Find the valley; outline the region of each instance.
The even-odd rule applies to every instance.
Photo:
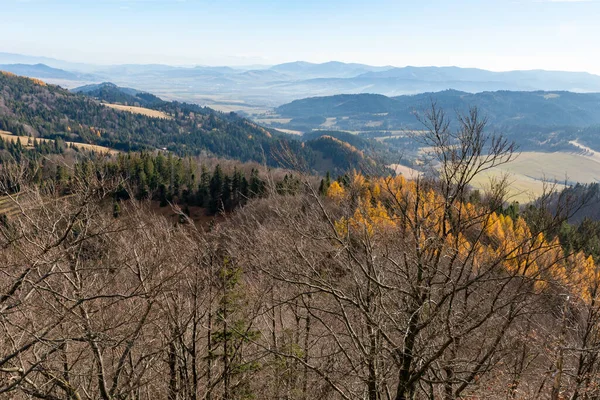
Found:
[[[519,155],[509,164],[494,168],[478,176],[473,186],[478,189],[488,188],[490,180],[506,175],[510,181],[509,194],[512,200],[526,203],[535,199],[556,182],[555,190],[579,183],[592,183],[600,181],[600,157],[595,149],[600,149],[600,95],[547,92],[488,92],[473,94],[449,90],[442,92],[391,98],[379,95],[366,94],[308,98],[294,101],[276,108],[271,113],[255,116],[255,120],[275,129],[294,129],[298,131],[311,132],[342,130],[377,142],[387,149],[394,149],[407,165],[391,167],[409,176],[416,176],[413,168],[420,169],[419,164],[425,150],[419,141],[425,127],[418,117],[426,115],[433,101],[439,109],[451,110],[448,115],[451,119],[455,113],[465,113],[474,105],[486,119],[488,131],[503,135],[516,143]]]
[[[514,159],[508,163],[488,170],[477,175],[472,184],[472,188],[485,192],[490,189],[490,185],[498,183],[502,178],[506,178],[508,183],[507,190],[507,201],[516,201],[523,205],[535,200],[543,194],[552,191],[558,191],[578,183],[587,184],[600,182],[600,158],[587,152],[554,152],[550,153],[529,151],[517,153]],[[390,168],[409,179],[414,179],[421,175],[423,171],[428,172],[429,168],[420,167],[412,168],[404,165],[392,164]]]
[[[398,172],[415,176],[424,148],[419,142],[424,128],[416,115],[423,115],[433,99],[439,107],[458,112],[464,112],[472,105],[476,105],[487,120],[488,130],[501,133],[516,143],[521,153],[513,162],[480,175],[472,185],[477,189],[486,189],[491,179],[507,174],[511,183],[509,195],[514,200],[525,203],[534,199],[547,189],[548,183],[556,181],[559,188],[579,183],[592,183],[600,180],[600,157],[594,148],[600,148],[600,117],[597,112],[600,107],[600,95],[559,92],[496,92],[473,94],[449,90],[442,92],[389,98],[385,96],[365,94],[306,98],[271,109],[249,107],[251,120],[257,124],[257,134],[249,134],[244,140],[275,134],[287,135],[291,140],[308,143],[329,135],[380,158]],[[74,92],[94,98],[108,109],[188,126],[194,121],[174,120],[173,113],[180,106],[139,90],[106,83],[75,88]],[[329,154],[324,158],[320,155],[313,156],[313,167],[323,172],[329,169],[343,171],[326,158],[339,159],[338,163],[360,167],[358,159],[349,164],[334,154]],[[67,144],[103,152],[116,151],[95,138],[87,136],[88,143],[79,143],[66,139]],[[223,117],[248,104],[241,100],[228,102],[220,95],[212,99],[222,105]],[[183,104],[192,113],[210,113],[209,109]],[[3,139],[15,140],[16,136],[3,133]],[[29,139],[20,137],[22,144],[27,146]],[[237,155],[230,147],[224,154]],[[39,141],[53,141],[42,137]],[[168,148],[166,141],[160,148]],[[402,158],[403,165],[396,164]],[[326,145],[321,139],[319,146]]]
[[[478,176],[474,183],[474,187],[481,188],[489,186],[490,178],[496,178],[506,174],[510,183],[509,194],[511,198],[523,204],[534,200],[548,190],[555,182],[557,190],[580,183],[600,183],[600,158],[593,153],[581,152],[555,152],[551,153],[533,152],[524,152],[517,155],[515,160],[501,167],[494,168]]]
[[[0,69],[40,79],[69,88],[109,81],[121,86],[132,87],[155,94],[165,99],[197,103],[225,111],[246,112],[250,114],[273,108],[295,100],[309,97],[367,93],[395,96],[436,92],[452,89],[472,93],[488,91],[555,91],[600,92],[600,77],[588,73],[538,70],[495,72],[482,69],[453,67],[381,66],[333,61],[322,63],[299,61],[272,65],[227,67],[203,65],[187,66],[176,66],[156,64],[99,65],[80,63],[72,63],[40,57],[23,57],[13,54],[0,52]]]

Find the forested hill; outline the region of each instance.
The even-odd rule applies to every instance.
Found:
[[[281,164],[281,153],[293,156],[299,164],[317,170],[325,167],[332,172],[350,167],[359,167],[358,163],[365,160],[362,154],[354,165],[349,165],[345,157],[339,156],[347,153],[348,148],[344,143],[328,141],[325,147],[321,141],[303,142],[289,136],[262,127],[233,113],[226,114],[192,104],[163,101],[152,95],[104,84],[88,90],[89,94],[72,93],[58,86],[48,85],[39,80],[19,77],[9,73],[0,73],[0,130],[8,131],[16,135],[24,135],[68,141],[96,144],[124,151],[166,149],[180,155],[197,155],[205,152],[216,156],[276,165]],[[114,109],[102,104],[94,96],[104,100],[148,107],[161,112],[164,118],[158,118]]]
[[[482,113],[487,116],[490,124],[498,126],[523,125],[546,126],[585,126],[600,124],[600,93],[546,92],[541,91],[527,92],[503,91],[477,93],[473,94],[454,90],[447,90],[441,92],[393,97],[373,94],[354,94],[307,98],[282,105],[275,110],[283,117],[296,118],[321,117],[326,118],[344,118],[357,121],[362,120],[368,121],[385,120],[386,125],[411,127],[420,126],[413,113],[427,109],[434,100],[440,108],[448,110],[466,111],[470,106],[477,106]]]
[[[118,103],[132,106],[153,107],[157,107],[164,106],[167,102],[152,94],[146,92],[142,92],[132,88],[123,88],[109,82],[105,82],[100,84],[93,84],[80,87],[70,90],[75,93],[81,93],[105,102],[112,103]]]

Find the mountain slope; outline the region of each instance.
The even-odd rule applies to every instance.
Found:
[[[476,106],[481,116],[486,117],[488,130],[502,133],[507,138],[515,142],[521,151],[564,151],[582,153],[581,145],[588,146],[594,151],[600,151],[600,93],[542,92],[517,92],[503,91],[472,94],[453,90],[407,96],[392,97],[370,94],[327,96],[297,100],[277,108],[277,114],[272,115],[268,126],[281,129],[299,130],[304,132],[329,130],[352,131],[377,140],[390,148],[414,152],[418,150],[419,142],[409,133],[426,129],[418,117],[430,109],[433,102],[451,117],[456,113],[467,113],[470,107]],[[455,118],[451,118],[451,128],[456,128],[458,124]]]
[[[337,155],[348,152],[344,143],[337,143],[323,151],[317,146],[312,146],[271,130],[266,129],[233,113],[226,114],[192,104],[157,101],[148,105],[171,117],[161,119],[112,109],[101,104],[98,100],[83,93],[72,93],[55,85],[47,85],[40,81],[16,76],[10,73],[0,73],[0,129],[15,134],[95,144],[121,150],[139,150],[166,149],[180,155],[197,155],[203,153],[246,161],[255,161],[272,165],[280,165],[281,159],[278,154],[284,152],[296,158],[300,164],[316,167],[315,160],[326,159],[332,161],[324,164],[333,172],[345,171],[348,161]],[[138,92],[132,89],[123,89],[111,84],[85,88],[90,95],[120,95],[126,99],[159,99],[154,96]],[[353,157],[352,167],[358,167],[358,162],[366,157]]]
[[[75,62],[71,62],[48,57],[24,55],[4,52],[0,52],[0,64],[27,64],[31,65],[36,64],[44,64],[51,67],[70,71],[85,72],[92,72],[99,67],[91,64]]]
[[[328,77],[347,78],[354,77],[369,72],[384,71],[393,67],[390,66],[386,67],[377,67],[363,64],[349,63],[334,61],[319,64],[302,61],[297,61],[273,66],[270,70],[297,76],[303,77],[304,79],[312,77],[319,77],[323,78]]]
[[[498,72],[472,68],[446,67],[410,67],[375,66],[334,61],[319,64],[300,61],[261,68],[250,67],[238,68],[203,66],[187,67],[153,64],[139,65],[133,64],[100,66],[59,63],[55,60],[0,53],[0,64],[29,63],[42,63],[75,75],[68,79],[47,77],[62,85],[74,87],[87,83],[112,82],[125,87],[133,87],[173,100],[200,102],[206,105],[228,104],[227,110],[248,111],[248,107],[259,109],[277,106],[301,98],[342,94],[374,93],[389,96],[435,92],[451,89],[472,93],[503,90],[520,91],[551,91],[600,92],[600,76],[584,73],[539,70]],[[46,78],[40,72],[22,70],[13,72],[31,77]]]
[[[356,79],[386,79],[391,78],[427,82],[462,82],[481,83],[516,86],[538,90],[563,90],[585,92],[600,91],[600,76],[582,72],[549,71],[540,70],[495,72],[473,68],[445,67],[410,67],[396,68],[383,71],[373,71],[360,75]],[[459,87],[451,87],[457,89]]]
[[[80,78],[78,74],[60,69],[50,67],[44,64],[36,64],[32,65],[28,64],[0,64],[0,70],[1,70],[13,73],[17,75],[46,79],[55,79],[76,80]]]
[[[293,102],[277,107],[276,112],[282,116],[287,117],[308,117],[313,116],[336,117],[365,113],[381,113],[388,112],[396,107],[398,103],[395,99],[381,95],[375,94],[344,94],[340,95],[323,97],[315,97],[293,101]]]
[[[146,107],[159,106],[165,103],[162,99],[149,93],[137,91],[136,89],[120,87],[110,82],[104,82],[106,83],[87,85],[70,90],[75,93],[81,93],[94,98],[98,100],[110,103],[119,103],[125,105]]]
[[[178,117],[167,120],[161,120],[111,109],[84,95],[71,93],[57,86],[43,84],[24,78],[0,74],[0,99],[1,105],[0,118],[4,120],[4,130],[11,131],[10,127],[17,127],[17,131],[30,133],[35,136],[51,138],[60,137],[72,140],[104,145],[122,150],[152,148],[167,148],[178,153],[198,153],[203,150],[207,150],[217,155],[245,159],[257,159],[263,146],[273,145],[277,142],[268,131],[244,119],[231,115],[217,113],[209,109],[182,103],[165,103],[161,105],[161,111]]]
[[[518,125],[554,126],[563,125],[583,127],[600,123],[600,94],[592,93],[588,94],[565,92],[517,92],[503,91],[472,94],[453,90],[407,96],[392,97],[372,94],[342,95],[302,99],[280,106],[276,110],[281,116],[291,118],[320,116],[327,118],[348,118],[346,123],[363,121],[363,128],[367,129],[367,123],[375,121],[384,121],[390,129],[404,127],[419,127],[419,123],[413,115],[428,108],[433,100],[444,110],[467,111],[470,106],[477,106],[488,119],[490,124],[495,126]]]

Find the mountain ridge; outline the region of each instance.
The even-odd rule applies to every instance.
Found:
[[[193,104],[165,101],[148,93],[107,83],[79,88],[80,93],[73,93],[55,85],[49,85],[39,80],[16,76],[9,73],[0,73],[0,131],[8,131],[15,135],[38,137],[63,142],[76,142],[98,145],[122,151],[150,151],[163,150],[182,156],[206,154],[243,161],[253,161],[276,167],[292,160],[281,160],[280,152],[294,156],[298,164],[313,168],[341,172],[347,169],[358,168],[361,162],[373,162],[362,153],[348,153],[348,147],[340,143],[324,140],[302,141],[298,138],[259,125],[234,113],[223,113]],[[143,114],[114,109],[103,104],[114,100],[144,106],[161,112],[169,118],[155,118]]]
[[[13,73],[17,75],[45,79],[58,79],[75,80],[80,79],[81,75],[76,73],[57,68],[54,68],[42,63],[32,64],[27,64],[17,63],[15,64],[0,64],[0,70],[2,70]]]
[[[469,107],[476,106],[488,117],[491,124],[496,126],[516,124],[529,124],[541,126],[563,125],[584,126],[600,124],[600,93],[576,93],[565,91],[505,91],[483,92],[474,94],[456,90],[390,97],[377,94],[345,94],[332,96],[314,97],[294,101],[276,108],[276,112],[283,117],[293,118],[318,116],[328,118],[346,117],[351,116],[355,118],[369,114],[377,114],[388,113],[384,116],[372,115],[373,119],[382,120],[395,119],[397,123],[407,126],[414,126],[419,123],[414,119],[414,112],[428,108],[433,101],[446,110],[467,111]]]
[[[472,93],[502,90],[525,91],[546,90],[550,91],[563,90],[578,92],[600,92],[600,76],[585,72],[552,71],[544,70],[522,70],[498,72],[481,69],[452,66],[406,67],[382,66],[334,61],[315,63],[303,61],[296,61],[277,65],[240,67],[232,66],[172,66],[161,64],[81,65],[68,64],[70,68],[61,65],[65,70],[77,74],[78,81],[71,83],[63,79],[49,79],[49,83],[56,83],[69,87],[109,81],[125,87],[132,87],[174,100],[217,106],[224,103],[229,105],[222,110],[254,112],[288,103],[293,100],[316,96],[327,96],[339,94],[374,93],[392,96],[430,92],[454,89]],[[46,61],[52,68],[58,64],[50,59],[28,57],[3,57],[0,52],[0,64],[17,61],[39,62]]]

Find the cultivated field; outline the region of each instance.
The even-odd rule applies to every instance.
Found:
[[[119,153],[115,150],[103,146],[74,142],[64,142],[68,145],[72,145],[77,148],[89,151],[94,151],[98,153],[107,153],[114,154]],[[18,140],[22,145],[26,147],[32,144],[33,138],[25,136],[16,136],[9,132],[5,131],[0,131],[0,137],[4,140],[8,140],[14,142]],[[55,142],[52,139],[36,138],[37,141],[42,142]]]
[[[489,189],[492,182],[506,175],[509,183],[507,201],[517,201],[522,204],[530,202],[536,199],[546,191],[550,191],[551,187],[555,190],[560,190],[564,188],[564,184],[559,183],[555,185],[551,182],[546,182],[542,179],[536,179],[520,174],[508,173],[501,169],[495,169],[485,172],[477,176],[472,183],[475,189],[479,189],[484,191]]]
[[[265,109],[261,107],[256,107],[249,105],[238,104],[230,103],[232,104],[226,103],[207,103],[203,105],[212,109],[218,111],[225,113],[234,112],[236,113],[243,112],[251,115],[263,113]]]
[[[155,118],[172,119],[172,117],[168,115],[161,111],[154,110],[142,107],[128,106],[106,103],[101,103],[106,106],[117,110],[130,112],[135,114],[139,114]]]
[[[480,175],[473,184],[478,188],[489,187],[490,178],[508,174],[510,184],[509,192],[513,200],[521,202],[528,202],[540,195],[547,186],[547,182],[557,182],[559,188],[579,182],[584,183],[600,182],[600,157],[590,152],[575,153],[557,152],[553,153],[533,152],[523,152],[517,156],[515,160],[505,165],[491,169]]]
[[[28,210],[41,207],[52,202],[64,201],[74,195],[66,195],[54,198],[46,198],[40,202],[41,199],[35,193],[24,191],[26,192],[15,193],[8,195],[0,196],[0,214],[10,218]]]
[[[417,178],[420,174],[421,176],[421,172],[407,166],[406,166],[399,164],[392,164],[388,166],[394,170],[396,174],[400,174],[404,176],[405,178],[410,179]]]
[[[270,125],[274,123],[278,123],[285,124],[289,123],[292,119],[290,118],[269,118],[266,117],[262,118],[258,118],[254,119],[254,121],[260,124],[265,124]]]
[[[521,203],[527,203],[534,200],[546,191],[551,189],[560,190],[567,186],[573,185],[577,183],[589,183],[600,182],[600,154],[579,144],[581,152],[577,153],[557,152],[553,153],[535,152],[524,152],[517,155],[511,162],[480,173],[471,184],[476,189],[487,190],[493,182],[497,182],[500,178],[507,177],[509,185],[508,190],[509,201],[517,201]],[[394,164],[388,166],[409,179],[419,176],[420,172],[405,166]],[[426,150],[420,154],[425,155]]]

